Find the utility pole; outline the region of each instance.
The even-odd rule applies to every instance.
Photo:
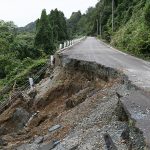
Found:
[[[112,0],[112,32],[114,32],[114,0]]]
[[[54,21],[52,21],[52,28],[51,26],[52,30],[52,40],[54,43]]]
[[[97,37],[99,33],[98,31],[99,29],[98,30],[99,26],[98,23],[98,19],[96,19],[97,25]]]
[[[102,16],[100,11],[100,30],[99,28],[100,32],[100,36],[102,39]]]

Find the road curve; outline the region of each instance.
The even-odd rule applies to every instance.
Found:
[[[68,56],[70,58],[78,59],[80,60],[93,61],[106,66],[109,67],[123,71],[129,78],[130,81],[134,84],[139,87],[147,90],[150,91],[150,62],[145,61],[141,59],[131,56],[115,49],[109,46],[93,37],[88,37],[87,39],[76,45],[69,50],[64,51],[63,54]]]

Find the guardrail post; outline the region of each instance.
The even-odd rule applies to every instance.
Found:
[[[61,50],[63,46],[61,43],[59,46],[59,50]]]
[[[67,47],[70,46],[70,42],[68,40],[67,43]]]
[[[67,46],[67,42],[64,42],[64,48],[68,47]]]
[[[34,83],[33,78],[29,78],[30,89],[33,90]]]
[[[54,64],[54,55],[51,55],[50,58],[50,63],[52,67]]]
[[[64,41],[64,47],[65,49],[66,44]]]
[[[72,41],[71,39],[70,44],[72,47]]]

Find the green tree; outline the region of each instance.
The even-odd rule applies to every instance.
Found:
[[[55,42],[59,41],[63,41],[67,39],[68,37],[67,33],[67,29],[66,20],[64,15],[63,12],[59,11],[56,9],[54,10],[52,10],[49,15],[49,21],[52,28],[53,34],[53,41]]]
[[[51,27],[49,22],[48,17],[46,13],[46,12],[45,8],[42,12],[40,20],[37,23],[36,35],[35,40],[35,47],[42,49],[43,49],[46,54],[52,54],[54,49],[55,49],[52,37],[52,32]]]
[[[70,38],[71,37],[77,36],[75,35],[78,34],[78,30],[77,32],[78,28],[78,24],[82,16],[81,12],[79,11],[77,12],[73,12],[71,16],[67,21],[67,26],[70,34]]]
[[[144,12],[145,20],[147,25],[150,26],[150,4],[149,2],[146,6],[145,13]]]

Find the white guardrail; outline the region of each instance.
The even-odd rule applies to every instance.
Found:
[[[59,53],[65,50],[70,48],[79,43],[83,40],[86,39],[86,36],[79,38],[67,41],[66,41],[62,44],[59,45],[59,50],[58,48],[57,53]]]

